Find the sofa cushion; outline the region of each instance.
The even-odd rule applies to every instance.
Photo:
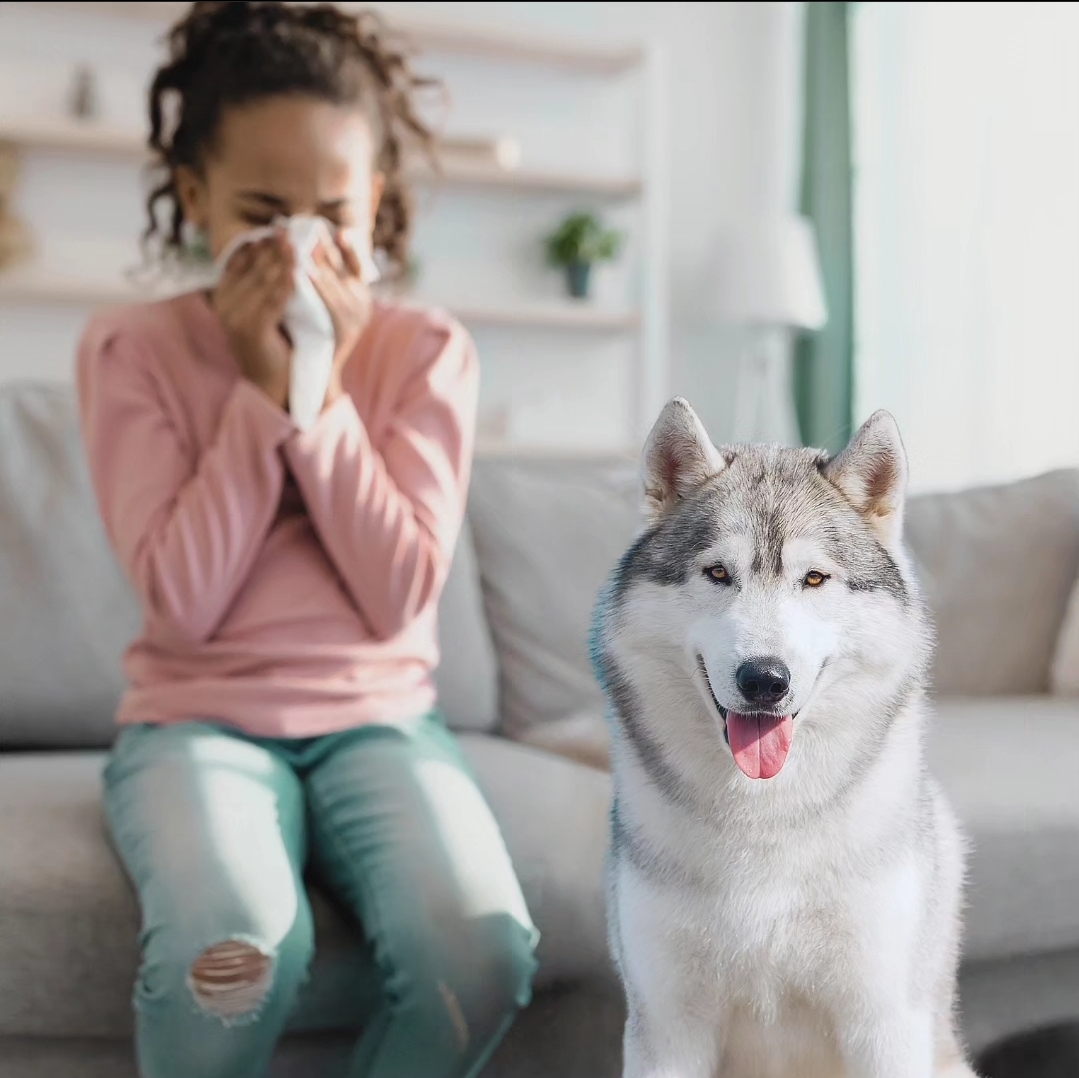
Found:
[[[1046,697],[938,699],[928,744],[930,767],[944,788],[971,841],[964,952],[969,959],[986,959],[1079,947],[1079,717],[1079,701]]]
[[[0,753],[0,1031],[0,1035],[118,1037],[131,1033],[130,997],[136,966],[137,906],[105,833],[100,803],[102,753]],[[533,916],[542,934],[537,986],[608,975],[601,876],[610,785],[606,775],[536,751],[480,735],[465,735],[461,741],[501,826]],[[355,1018],[353,985],[358,985],[365,960],[356,934],[317,890],[313,892],[318,956],[295,1022],[300,1029],[349,1027]]]
[[[1068,596],[1079,567],[1079,471],[1059,471],[1009,484],[911,498],[906,516],[905,536],[914,556],[935,620],[938,639],[933,685],[938,692],[963,695],[1039,693],[1048,690],[1051,663]]]
[[[553,719],[532,725],[515,738],[518,742],[606,771],[610,766],[611,733],[606,711],[597,709],[575,713],[560,719]]]
[[[112,742],[114,713],[123,685],[119,658],[141,623],[138,605],[113,556],[101,525],[85,466],[73,396],[70,388],[19,384],[0,390],[0,608],[4,615],[0,631],[0,747],[103,747]],[[454,729],[491,730],[497,721],[497,665],[484,613],[471,532],[463,527],[439,609],[439,631],[442,661],[435,675],[440,704]]]
[[[0,746],[33,744],[45,746],[100,746],[111,741],[114,710],[122,688],[120,655],[137,630],[140,618],[138,607],[112,555],[97,513],[84,463],[72,394],[67,388],[17,385],[0,391],[0,611]]]
[[[636,470],[632,463],[615,460],[489,460],[477,462],[470,493],[469,512],[478,554],[486,609],[499,658],[503,727],[511,737],[522,737],[531,726],[582,712],[602,712],[603,701],[591,669],[587,641],[596,594],[631,541],[639,522]]]
[[[440,662],[434,676],[440,706],[450,727],[459,731],[492,732],[498,724],[498,668],[494,645],[484,610],[477,559],[470,525],[466,519],[459,535],[453,559],[439,604],[438,623]]]

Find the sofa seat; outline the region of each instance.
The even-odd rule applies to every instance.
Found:
[[[137,905],[106,836],[100,803],[101,773],[105,757],[101,752],[0,753],[0,1024],[0,1036],[128,1038],[131,1031],[130,995],[136,968]],[[537,990],[559,983],[608,981],[612,976],[607,958],[601,873],[611,783],[604,773],[496,737],[463,734],[461,742],[500,824],[541,936]],[[295,1022],[302,1029],[346,1028],[356,1020],[348,1007],[350,979],[362,962],[358,935],[326,899],[313,890],[318,955]]]
[[[106,838],[99,804],[103,752],[0,753],[0,965],[0,1037],[127,1039],[131,1026],[129,998],[136,965],[137,912],[133,896]],[[929,735],[929,762],[946,789],[972,841],[965,940],[968,978],[1014,956],[1079,953],[1079,773],[1079,701],[1042,697],[939,699]],[[609,982],[601,878],[610,785],[606,774],[498,738],[464,734],[461,741],[500,823],[541,934],[538,991],[559,983]],[[347,1005],[360,951],[355,932],[317,891],[313,891],[319,954],[295,1025],[304,1029],[347,1028],[354,1019]],[[992,1031],[1005,1020],[982,1001],[979,1010],[993,1011]]]
[[[943,785],[971,841],[963,954],[968,960],[997,959],[1079,948],[1079,699],[1044,695],[1017,697],[939,698],[928,741],[929,766]]]

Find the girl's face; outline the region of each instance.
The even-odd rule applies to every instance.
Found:
[[[356,229],[356,234],[370,238],[384,178],[374,171],[375,150],[369,122],[359,109],[298,95],[273,97],[225,110],[201,171],[183,167],[177,169],[176,182],[185,220],[204,232],[211,252],[215,258],[237,233],[268,224],[277,216],[319,215],[335,227]]]

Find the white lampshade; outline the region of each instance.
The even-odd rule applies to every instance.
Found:
[[[717,245],[712,284],[714,314],[722,321],[737,324],[779,324],[810,330],[822,328],[827,318],[813,225],[805,217],[790,215],[742,220],[723,229]]]

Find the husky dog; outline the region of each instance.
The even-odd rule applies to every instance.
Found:
[[[896,424],[886,412],[875,413],[834,460],[816,450],[758,446],[714,447],[688,403],[668,403],[647,441],[642,466],[647,525],[617,566],[596,610],[593,659],[611,708],[614,788],[608,894],[611,947],[627,995],[624,1078],[973,1078],[957,1036],[954,1017],[964,851],[958,824],[923,760],[924,688],[931,651],[931,629],[900,539],[907,463]]]

